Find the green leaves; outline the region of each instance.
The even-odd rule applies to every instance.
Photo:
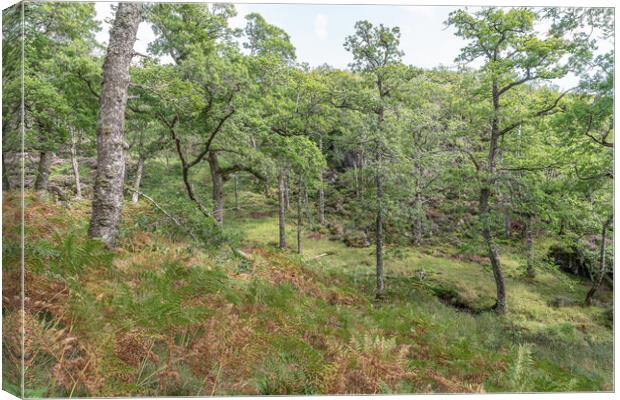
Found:
[[[366,20],[362,20],[355,23],[355,34],[348,36],[345,40],[344,46],[346,50],[351,52],[354,58],[354,62],[350,64],[354,71],[362,71],[369,72],[399,62],[404,54],[399,48],[400,38],[400,28],[396,27],[390,28],[380,24],[376,27]]]

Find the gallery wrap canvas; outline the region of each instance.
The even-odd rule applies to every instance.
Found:
[[[2,390],[20,398],[383,395],[614,392],[614,6],[429,4],[133,2],[22,1],[2,10]]]

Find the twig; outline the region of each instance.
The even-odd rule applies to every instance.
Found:
[[[322,258],[322,257],[330,255],[332,253],[322,253],[312,258],[311,260],[316,260]]]
[[[153,206],[164,214],[178,226],[182,228],[183,226],[178,219],[164,209],[153,199],[149,196],[135,189],[128,187],[125,188],[132,192],[134,192],[141,196],[151,203]],[[193,240],[197,241],[197,239],[190,230],[186,232],[191,236]]]

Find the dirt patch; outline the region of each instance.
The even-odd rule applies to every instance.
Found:
[[[254,211],[249,214],[250,218],[255,219],[256,219],[274,216],[273,215],[273,211],[267,210],[269,211]]]

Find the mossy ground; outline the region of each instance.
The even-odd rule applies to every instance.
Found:
[[[374,302],[374,257],[372,248],[347,248],[342,242],[305,231],[302,256],[275,248],[278,233],[274,202],[259,194],[241,191],[242,210],[226,212],[225,233],[250,259],[237,256],[226,246],[198,248],[146,202],[126,207],[120,248],[112,253],[85,239],[89,212],[88,200],[61,206],[30,192],[26,199],[26,363],[26,396],[224,395],[229,394],[387,393],[613,390],[613,334],[605,315],[611,294],[603,291],[594,307],[581,306],[589,284],[548,268],[541,269],[533,280],[524,278],[521,266],[524,262],[517,247],[505,246],[501,252],[507,278],[509,313],[502,317],[482,310],[493,304],[494,286],[490,269],[483,263],[466,261],[456,248],[438,243],[420,248],[387,246],[385,267],[387,294],[382,302]],[[15,361],[20,359],[18,328],[19,260],[18,232],[14,222],[18,210],[17,193],[4,193],[3,311],[4,389],[14,391],[20,386]],[[152,164],[144,189],[158,199],[183,195],[181,185],[162,187],[165,165]],[[468,309],[459,308],[438,297],[446,292]],[[293,225],[287,238],[294,245]]]

